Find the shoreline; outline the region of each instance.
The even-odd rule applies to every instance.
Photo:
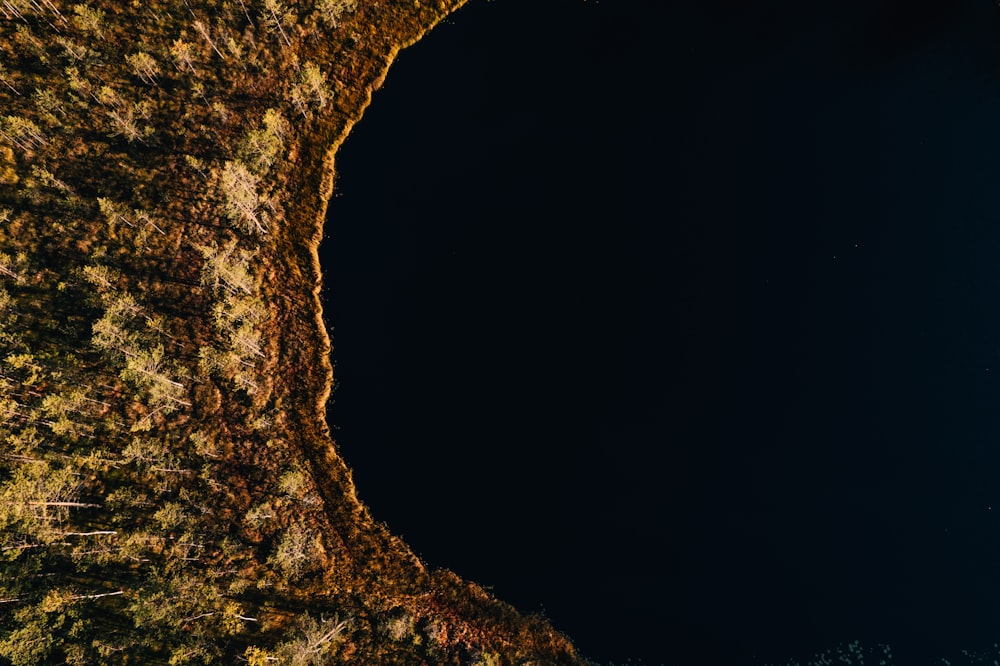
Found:
[[[323,315],[324,311],[321,293],[324,285],[319,249],[322,244],[329,204],[334,192],[336,180],[336,154],[357,123],[361,121],[372,102],[374,93],[381,88],[392,66],[401,52],[417,44],[444,20],[467,4],[470,0],[455,0],[455,4],[413,38],[397,46],[388,54],[377,78],[363,90],[364,103],[358,107],[354,116],[349,118],[326,151],[323,159],[319,194],[324,204],[315,222],[314,236],[308,241],[308,250],[313,258],[314,286],[312,294],[315,300],[316,325],[326,350],[321,365],[326,375],[325,384],[317,397],[316,407],[318,418],[322,421],[325,431],[329,432],[329,425],[326,421],[327,404],[333,388],[333,367],[331,360],[333,345]]]
[[[273,662],[303,650],[318,653],[308,634],[331,617],[342,623],[322,631],[324,652],[344,663],[520,663],[529,658],[555,664],[582,664],[570,642],[540,617],[524,615],[445,569],[431,569],[359,500],[348,463],[340,456],[325,413],[334,388],[333,341],[324,317],[321,245],[336,180],[336,153],[364,114],[401,51],[417,43],[468,0],[442,0],[433,6],[402,0],[359,5],[340,22],[337,0],[254,17],[231,6],[219,14],[211,3],[186,7],[195,20],[163,3],[140,12],[101,0],[70,21],[52,5],[0,25],[0,51],[6,56],[0,95],[9,109],[0,120],[0,166],[11,172],[0,186],[0,234],[0,339],[8,345],[0,401],[15,408],[0,425],[0,438],[27,454],[0,459],[0,495],[11,499],[0,536],[19,556],[0,565],[0,658],[16,656],[15,663],[108,663],[108,640],[130,663],[173,660]],[[56,603],[75,623],[56,626],[25,610]],[[35,520],[39,506],[60,511],[60,530],[81,540],[53,539],[49,520]],[[23,631],[53,635],[37,654],[24,655]],[[42,107],[20,91],[41,90]],[[24,577],[24,566],[45,575]]]

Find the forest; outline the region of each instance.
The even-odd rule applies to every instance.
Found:
[[[331,347],[318,297],[323,281],[316,254],[334,181],[333,154],[371,99],[395,56],[464,2],[329,0],[205,0],[66,3],[56,0],[1,0],[0,5],[0,241],[0,664],[138,664],[585,664],[570,642],[539,616],[525,616],[455,574],[426,566],[357,501],[349,468],[339,455],[323,415],[332,384]]]

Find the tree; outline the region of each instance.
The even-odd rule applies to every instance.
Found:
[[[316,504],[321,501],[315,490],[311,475],[299,466],[297,466],[282,475],[279,480],[279,489],[285,494],[293,499],[308,504]]]
[[[201,347],[198,353],[200,370],[206,374],[230,378],[234,377],[240,371],[241,359],[235,352],[216,349],[217,348],[211,346]]]
[[[105,36],[105,14],[103,10],[90,7],[89,5],[78,4],[73,7],[75,16],[73,21],[80,30],[91,35],[98,41],[103,40]]]
[[[0,121],[0,135],[23,151],[29,151],[46,145],[48,141],[35,123],[24,117],[8,115]]]
[[[124,224],[129,227],[135,227],[129,218],[127,209],[123,206],[107,198],[102,197],[98,197],[97,201],[101,212],[112,227],[116,226],[119,224]]]
[[[213,320],[217,328],[221,330],[226,330],[242,322],[254,325],[266,319],[268,314],[265,304],[257,297],[230,295],[214,305],[213,312]]]
[[[9,146],[0,146],[0,185],[16,185],[20,179],[17,170],[17,166],[13,149]],[[10,209],[0,209],[0,223],[7,222],[12,212]]]
[[[264,4],[265,12],[269,18],[275,25],[287,47],[292,45],[284,31],[282,23],[286,23],[290,24],[294,23],[294,15],[288,10],[277,0],[264,0]]]
[[[86,45],[77,43],[70,39],[63,37],[57,37],[56,42],[63,47],[64,53],[69,57],[75,60],[82,61],[93,53]]]
[[[246,72],[246,67],[242,61],[244,53],[243,47],[232,37],[228,37],[226,44],[227,49],[241,65]]]
[[[286,529],[268,562],[282,573],[288,581],[293,581],[299,578],[305,573],[316,568],[322,555],[322,549],[318,536],[299,525],[293,525]]]
[[[340,19],[346,14],[352,13],[356,10],[357,4],[357,0],[318,0],[317,7],[324,21],[334,27],[338,27],[340,23]]]
[[[241,161],[226,161],[220,177],[220,185],[224,197],[226,214],[229,218],[244,228],[249,233],[257,233],[262,234],[267,232],[267,224],[264,215],[259,211],[260,205],[259,196],[257,190],[259,179]]]
[[[105,313],[101,318],[94,322],[92,329],[92,344],[109,354],[114,358],[127,357],[134,354],[139,344],[136,333],[129,330],[128,326],[135,317],[141,312],[141,308],[132,296],[127,293],[109,292],[104,297]]]
[[[67,67],[64,71],[66,76],[66,80],[71,90],[76,93],[82,98],[81,101],[86,107],[86,100],[94,96],[93,87],[87,78],[81,74],[78,68],[74,67]]]
[[[140,78],[143,82],[152,85],[157,84],[157,78],[160,72],[159,67],[155,59],[146,52],[141,51],[134,54],[127,56],[126,60],[134,74]]]
[[[182,71],[186,67],[191,73],[196,73],[193,62],[194,60],[194,53],[191,44],[180,39],[176,39],[173,43],[170,49],[170,53],[178,69]]]
[[[61,628],[62,621],[53,627],[51,615],[39,609],[26,612],[24,608],[16,614],[17,624],[8,631],[0,632],[0,655],[10,661],[15,666],[33,666],[44,663],[62,640],[54,640],[55,629]]]
[[[125,367],[120,375],[123,380],[128,381],[141,391],[149,411],[132,426],[132,431],[147,430],[152,427],[154,416],[172,413],[180,406],[191,406],[190,402],[182,398],[186,391],[184,385],[167,375],[169,369],[164,356],[164,349],[160,344],[149,348],[134,348],[126,357]]]
[[[0,253],[0,276],[4,276],[12,279],[17,283],[22,283],[25,279],[23,274],[26,267],[26,256],[22,255],[17,255],[13,257],[7,254]]]
[[[290,125],[278,109],[271,108],[264,112],[263,123],[268,133],[272,136],[279,142],[283,143],[287,139],[290,129]]]
[[[16,95],[20,96],[21,94],[14,86],[11,82],[12,78],[8,71],[0,64],[0,83],[2,83],[10,90]]]
[[[212,40],[210,32],[207,26],[199,20],[195,20],[192,25],[195,29],[209,44],[214,51],[224,60],[227,59],[217,47],[213,40]]]
[[[103,294],[116,289],[118,284],[121,282],[122,276],[120,272],[102,265],[89,265],[83,267],[82,273],[85,280],[96,287],[99,293]]]
[[[291,666],[318,666],[329,662],[327,658],[334,653],[347,636],[346,635],[352,624],[350,619],[341,620],[336,616],[329,620],[315,619],[306,614],[300,622],[300,627],[294,630],[293,639],[280,645],[278,651],[281,663]]]
[[[111,119],[113,130],[109,135],[113,137],[122,136],[130,143],[139,140],[141,144],[142,135],[139,130],[135,120],[134,113],[131,109],[117,110],[119,109],[111,109],[105,113]]]
[[[8,536],[23,535],[29,543],[50,544],[64,541],[67,532],[62,526],[70,520],[70,512],[90,508],[101,508],[101,504],[83,501],[81,496],[86,487],[84,478],[76,469],[69,465],[56,466],[43,459],[23,463],[15,467],[0,488],[0,532]]]
[[[182,527],[188,520],[188,516],[181,504],[177,502],[166,502],[153,514],[153,521],[159,525],[160,529],[168,532]]]
[[[10,354],[3,359],[6,365],[13,370],[28,370],[27,374],[22,374],[19,379],[20,383],[26,386],[36,385],[44,374],[44,368],[39,364],[31,353],[22,353],[18,354]]]
[[[307,61],[300,70],[298,79],[291,92],[291,100],[294,105],[305,118],[308,114],[309,107],[314,103],[320,108],[324,107],[330,94],[326,82],[326,77],[316,64]]]
[[[140,209],[135,209],[133,212],[137,224],[143,229],[147,230],[151,228],[161,235],[166,235],[166,233],[156,222],[152,215],[145,211]]]
[[[252,294],[256,292],[256,282],[250,270],[250,263],[254,256],[251,252],[242,249],[238,250],[236,242],[231,242],[221,246],[196,246],[206,260],[202,270],[202,284],[233,294]]]
[[[58,178],[51,172],[46,169],[33,165],[31,170],[32,175],[37,183],[45,187],[56,189],[65,194],[73,194],[72,188],[64,181]]]
[[[251,322],[245,321],[228,329],[231,345],[242,357],[253,356],[264,357],[265,355],[260,345],[260,331],[256,330]]]
[[[86,402],[86,392],[80,386],[62,391],[50,393],[43,398],[40,408],[41,415],[48,420],[47,424],[56,432],[57,428],[55,424],[67,422],[73,427],[72,415],[83,415]]]
[[[263,127],[250,131],[244,139],[240,148],[240,156],[248,161],[254,173],[263,175],[269,170],[282,150],[289,131],[289,124],[276,109],[269,109],[263,116]]]
[[[37,89],[32,96],[38,109],[43,119],[52,126],[57,127],[61,125],[61,118],[65,118],[67,114],[62,101],[52,89]]]

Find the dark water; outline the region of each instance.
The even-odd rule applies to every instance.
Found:
[[[489,586],[524,612],[542,611],[592,659],[687,664],[784,662],[855,640],[891,644],[896,664],[928,663],[939,655],[964,664],[959,649],[983,651],[999,639],[1000,375],[1000,29],[991,2],[814,4],[804,3],[476,0],[398,60],[369,111],[338,154],[339,181],[322,248],[338,385],[329,416],[364,501],[427,561]]]

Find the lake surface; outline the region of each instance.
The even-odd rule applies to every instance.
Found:
[[[427,561],[485,585],[524,612],[542,611],[592,659],[687,664],[758,664],[800,659],[850,641],[891,644],[896,664],[917,664],[987,649],[1000,639],[1000,382],[1000,24],[994,3],[866,3],[864,8],[763,4],[476,0],[401,57],[338,156],[338,182],[322,251],[337,384],[329,417],[364,502]]]

